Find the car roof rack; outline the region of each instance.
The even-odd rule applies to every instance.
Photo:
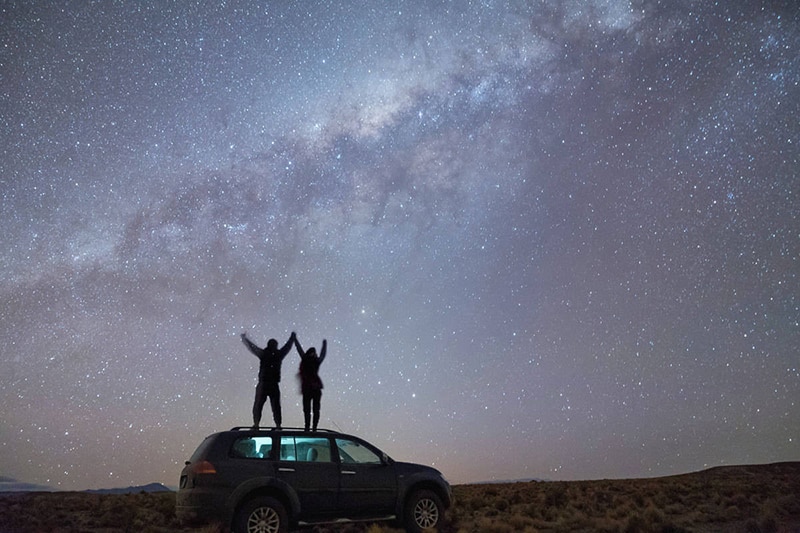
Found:
[[[298,431],[308,433],[340,433],[333,430],[323,428],[319,428],[313,431],[303,428],[299,427],[281,427],[281,428],[266,426],[260,426],[256,427],[252,426],[234,426],[230,431],[259,430],[286,431]]]

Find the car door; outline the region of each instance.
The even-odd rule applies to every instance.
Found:
[[[276,470],[277,476],[291,486],[297,494],[301,504],[301,519],[316,518],[335,514],[339,487],[339,466],[333,461],[330,439],[323,437],[281,435]]]
[[[376,449],[359,440],[340,437],[335,439],[339,462],[340,476],[339,507],[342,513],[349,517],[381,517],[394,514],[397,489],[395,470],[392,464],[382,459],[382,454]]]

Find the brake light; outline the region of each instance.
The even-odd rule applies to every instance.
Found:
[[[204,460],[194,465],[192,469],[195,475],[202,474],[217,474],[216,470],[213,464],[206,460]]]

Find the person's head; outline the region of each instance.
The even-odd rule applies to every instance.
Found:
[[[312,357],[316,357],[316,351],[314,347],[312,347],[307,351],[307,355]]]
[[[274,350],[278,349],[278,343],[276,339],[272,338],[268,341],[267,345],[267,349]]]

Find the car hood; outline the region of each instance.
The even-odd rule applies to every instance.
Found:
[[[444,477],[440,471],[432,467],[424,465],[413,463],[397,461],[394,461],[394,463],[397,473],[407,475],[420,474],[428,476],[435,476]]]

